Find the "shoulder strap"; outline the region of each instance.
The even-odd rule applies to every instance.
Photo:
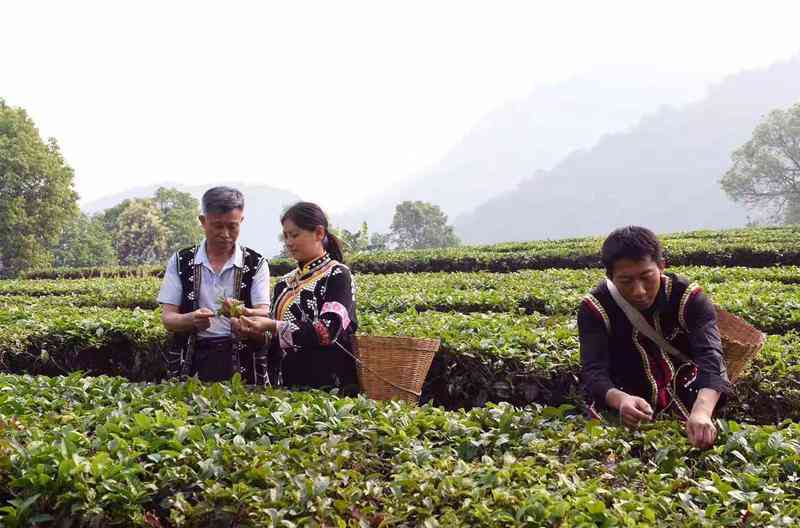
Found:
[[[613,299],[622,310],[632,325],[661,348],[682,361],[687,362],[692,362],[689,358],[670,343],[646,321],[643,315],[624,298],[610,279],[606,279],[606,284]]]

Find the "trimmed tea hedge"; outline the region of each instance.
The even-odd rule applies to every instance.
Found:
[[[562,268],[575,269],[600,267],[599,250],[603,239],[585,238],[500,244],[491,246],[469,246],[431,250],[373,252],[354,254],[347,261],[354,271],[365,273],[470,272],[479,271],[508,272],[526,269],[541,269]],[[666,257],[671,265],[686,265],[764,267],[779,265],[800,265],[800,227],[782,227],[778,228],[744,229],[721,231],[697,231],[662,236]],[[163,274],[163,266],[146,266],[139,268],[97,268],[36,270],[23,274],[22,278],[35,279],[63,279],[126,276],[146,276]],[[273,276],[283,275],[295,267],[294,261],[287,259],[271,259],[270,268]]]
[[[556,404],[580,401],[577,383],[579,365],[578,342],[574,319],[569,316],[522,315],[509,313],[469,314],[409,311],[402,313],[361,313],[361,331],[374,335],[406,335],[441,338],[443,347],[433,363],[422,397],[450,408],[482,405],[489,401],[508,401],[521,405],[533,402]],[[121,375],[133,380],[158,380],[164,377],[163,355],[169,340],[156,311],[68,307],[57,306],[29,311],[20,307],[0,311],[0,368],[11,372],[56,375],[78,370],[93,374]],[[749,383],[746,395],[759,391],[763,398],[781,397],[783,402],[772,410],[766,403],[744,406],[752,397],[732,402],[728,415],[759,422],[771,422],[785,418],[800,418],[800,397],[795,366],[800,364],[800,344],[794,332],[781,336],[771,336],[765,353],[743,383]]]

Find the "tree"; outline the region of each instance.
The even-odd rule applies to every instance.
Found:
[[[0,99],[0,271],[5,274],[14,274],[24,269],[49,266],[52,262],[52,255],[48,248],[55,244],[65,224],[78,214],[77,195],[73,188],[73,170],[65,163],[55,139],[50,138],[45,144],[34,124],[23,109],[7,106],[4,100]]]
[[[119,224],[119,218],[122,213],[134,200],[126,199],[118,204],[99,213],[95,217],[97,221],[101,224],[108,233],[113,235],[116,231]]]
[[[340,237],[349,252],[356,252],[367,251],[369,244],[369,237],[368,226],[366,222],[363,222],[359,231],[355,232],[351,232],[346,229],[342,229],[339,233]]]
[[[173,252],[185,247],[197,244],[203,233],[198,217],[200,213],[199,202],[191,194],[179,191],[176,189],[160,187],[156,191],[154,202],[160,212],[162,220],[167,230],[167,246],[168,252]]]
[[[787,223],[800,221],[800,102],[785,110],[774,110],[756,127],[750,140],[732,154],[733,164],[720,181],[722,187],[731,199],[744,205],[769,211],[774,220]]]
[[[396,207],[391,227],[391,236],[393,241],[399,249],[415,249],[457,246],[460,242],[455,234],[453,227],[447,225],[447,217],[438,206],[420,201],[405,201]]]
[[[388,248],[391,241],[391,234],[383,233],[376,233],[371,234],[370,243],[368,247],[368,251],[376,251],[389,249]]]
[[[152,200],[148,199],[131,201],[117,217],[117,230],[114,236],[113,243],[121,264],[126,265],[137,265],[164,261],[168,255],[167,245],[168,233],[161,217],[160,212]]]
[[[116,265],[118,261],[111,237],[98,219],[91,219],[86,215],[82,213],[71,222],[66,225],[56,246],[52,248],[54,259],[54,267],[95,267]]]
[[[198,218],[199,212],[199,202],[191,195],[172,188],[159,187],[152,198],[128,199],[98,214],[97,220],[111,236],[121,264],[159,262],[165,259],[173,252],[181,248],[191,246],[198,243],[203,234]],[[129,253],[129,249],[137,244],[128,238],[134,230],[141,228],[150,233],[152,239],[159,245],[139,256]],[[131,214],[141,222],[134,228],[126,224]],[[148,218],[149,214],[155,214],[159,221]],[[127,213],[131,207],[135,207],[134,213]],[[161,239],[163,230],[163,246]],[[146,212],[145,217],[140,216]]]

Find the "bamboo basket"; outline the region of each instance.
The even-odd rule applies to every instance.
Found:
[[[766,338],[765,334],[761,332],[740,318],[716,306],[717,321],[722,342],[729,380],[732,384],[737,381],[751,360],[762,348]]]
[[[440,345],[440,340],[400,337],[354,336],[354,352],[357,359],[357,371],[361,387],[368,397],[377,400],[402,400],[417,404],[421,395],[421,390],[434,356]]]

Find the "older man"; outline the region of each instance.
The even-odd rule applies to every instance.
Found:
[[[169,261],[157,300],[162,306],[162,321],[167,330],[174,334],[173,344],[166,358],[168,375],[172,377],[197,375],[202,381],[220,381],[229,379],[236,371],[249,383],[263,386],[269,383],[266,349],[256,336],[238,335],[237,328],[231,329],[231,320],[218,314],[222,304],[233,299],[241,301],[247,307],[267,316],[269,305],[269,274],[267,262],[260,254],[237,243],[244,210],[244,199],[242,193],[229,187],[214,187],[202,196],[202,213],[199,218],[206,237],[199,245],[179,250]]]

